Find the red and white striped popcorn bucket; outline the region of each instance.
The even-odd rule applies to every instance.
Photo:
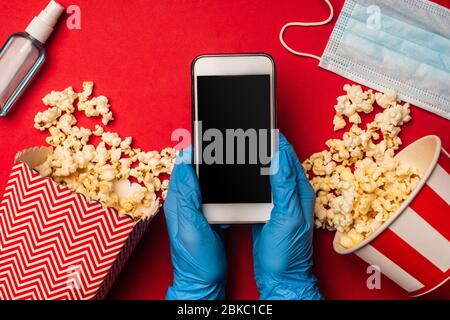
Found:
[[[340,234],[336,233],[333,244],[336,252],[340,254],[354,253],[371,265],[377,266],[382,273],[406,290],[410,296],[420,296],[430,292],[443,285],[450,277],[450,165],[450,156],[442,147],[439,137],[432,135],[421,138],[410,145],[395,156],[403,164],[417,167],[423,174],[422,180],[400,207],[383,225],[363,241],[351,248],[345,249],[339,243]]]
[[[52,148],[31,148],[18,153],[0,204],[0,300],[66,300],[103,299],[128,258],[152,220],[141,221],[135,224],[129,217],[121,216],[111,208],[104,209],[99,202],[91,201],[82,195],[74,193],[50,179],[41,177],[33,168],[44,161]]]

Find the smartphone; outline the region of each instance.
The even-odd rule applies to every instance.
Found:
[[[193,161],[199,180],[203,205],[203,212],[209,223],[262,223],[268,221],[273,206],[269,170],[272,158],[276,152],[278,140],[276,128],[275,101],[275,65],[273,60],[268,54],[232,54],[228,55],[201,55],[192,62]]]

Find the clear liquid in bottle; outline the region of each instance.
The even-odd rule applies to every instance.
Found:
[[[46,57],[44,45],[53,31],[58,19],[64,11],[64,7],[55,1],[51,0],[45,9],[39,15],[34,17],[23,33],[16,33],[10,36],[0,51],[0,116],[5,116],[28,85],[41,66]]]
[[[18,98],[26,85],[38,70],[45,58],[45,52],[43,47],[40,43],[24,33],[18,33],[12,35],[5,45],[0,54],[0,115],[6,114],[12,105]]]

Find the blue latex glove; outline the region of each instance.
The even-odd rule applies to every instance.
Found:
[[[315,200],[315,194],[293,149],[284,137],[280,133],[279,152],[279,165],[278,172],[270,177],[274,205],[269,222],[264,225],[253,225],[253,246],[255,278],[262,299],[321,299],[322,297],[317,287],[316,278],[311,274],[312,260],[313,213]],[[273,161],[271,169],[275,168]]]
[[[171,255],[174,272],[174,280],[167,293],[166,299],[186,300],[205,299],[224,299],[227,263],[225,252],[220,233],[220,229],[213,229],[208,223],[201,211],[202,204],[199,183],[193,167],[190,163],[191,151],[187,150],[180,154],[172,174],[167,197],[164,205],[164,209],[171,247]]]

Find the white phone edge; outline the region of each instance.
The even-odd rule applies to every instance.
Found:
[[[245,75],[270,74],[271,94],[271,129],[276,129],[276,122],[275,111],[276,107],[275,94],[275,64],[271,56],[266,54],[225,54],[223,55],[202,55],[195,58],[192,64],[192,86],[193,120],[193,134],[194,162],[197,175],[199,175],[199,157],[197,143],[198,130],[197,121],[198,117],[197,100],[197,76],[216,75]],[[210,224],[233,224],[256,223],[264,223],[270,220],[270,216],[273,206],[273,200],[272,203],[208,204],[203,204],[203,213]],[[271,130],[271,150],[273,156],[278,148],[278,138],[274,130]]]

